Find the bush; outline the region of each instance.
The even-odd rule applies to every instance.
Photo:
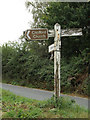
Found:
[[[23,42],[25,43],[21,43],[21,45],[15,44],[9,44],[11,43],[2,46],[2,50],[3,54],[2,59],[2,67],[3,79],[7,79],[5,80],[8,84],[9,83],[16,85],[29,86],[34,86],[37,88],[41,88],[49,90],[53,90],[54,86],[54,66],[53,60],[48,59],[49,57],[48,53],[45,50],[47,49],[46,46],[42,45],[40,45],[36,42],[32,44],[31,42],[30,44]],[[83,74],[84,71],[88,65],[88,61],[87,49],[83,51],[82,52],[80,55],[76,56],[75,55],[66,59],[66,57],[62,57],[61,62],[61,92],[67,92],[74,91],[77,89],[78,85],[76,79],[77,81],[77,76],[79,76],[79,74]],[[83,89],[83,93],[86,94],[87,90],[87,82],[85,82],[86,89]],[[44,46],[44,51],[43,52],[43,48]],[[26,49],[29,48],[31,49]],[[81,84],[80,82],[79,84]],[[85,90],[85,93],[84,91]]]

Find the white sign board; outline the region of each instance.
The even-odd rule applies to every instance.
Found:
[[[54,44],[51,44],[49,47],[49,52],[55,51],[54,50]]]
[[[70,29],[62,30],[61,33],[61,37],[68,36],[81,36],[82,34],[82,29],[80,28],[72,28]]]

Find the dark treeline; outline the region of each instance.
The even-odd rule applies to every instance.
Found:
[[[90,18],[89,14],[90,10],[89,3],[58,3],[60,2],[54,3],[55,2],[49,3],[34,3],[27,2],[26,5],[27,9],[30,9],[31,4],[33,7],[32,11],[34,20],[32,27],[44,27],[49,29],[53,29],[55,24],[57,22],[61,25],[62,29],[71,28],[82,28],[83,30],[83,35],[79,37],[68,37],[62,38],[61,60],[61,91],[64,92],[77,92],[81,94],[88,94],[88,72],[90,44],[89,40],[90,36],[89,29],[90,31],[89,24]],[[53,38],[48,39],[50,40],[44,41],[31,41],[29,42],[25,41],[24,36],[22,36],[21,39],[21,44],[15,43],[17,42],[13,43],[10,42],[2,46],[2,69],[3,81],[7,82],[8,83],[17,84],[31,87],[44,88],[44,89],[53,90],[54,80],[53,76],[54,73],[53,60],[50,60],[50,53],[48,53],[48,46],[54,42]]]

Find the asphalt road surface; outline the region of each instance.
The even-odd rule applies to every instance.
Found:
[[[44,90],[37,89],[24,87],[14,85],[8,84],[3,83],[2,85],[0,82],[0,88],[11,91],[12,92],[17,95],[22,96],[33,99],[40,100],[46,100],[52,97],[53,96],[53,92]],[[88,109],[88,101],[90,104],[90,99],[79,97],[74,96],[76,97],[73,96],[65,95],[60,94],[62,95],[60,96],[71,98],[69,99],[74,99],[78,105],[79,105],[87,109]]]

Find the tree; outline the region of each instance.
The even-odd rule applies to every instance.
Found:
[[[30,1],[25,2],[26,7],[30,13],[31,12],[32,12],[33,16],[34,22],[32,25],[32,27],[45,27],[45,23],[44,23],[42,18],[41,20],[42,15],[45,14],[46,10],[47,5],[48,7],[48,2],[37,2],[37,0],[34,1],[36,2],[28,2]],[[31,10],[32,10],[33,11],[31,11]]]

